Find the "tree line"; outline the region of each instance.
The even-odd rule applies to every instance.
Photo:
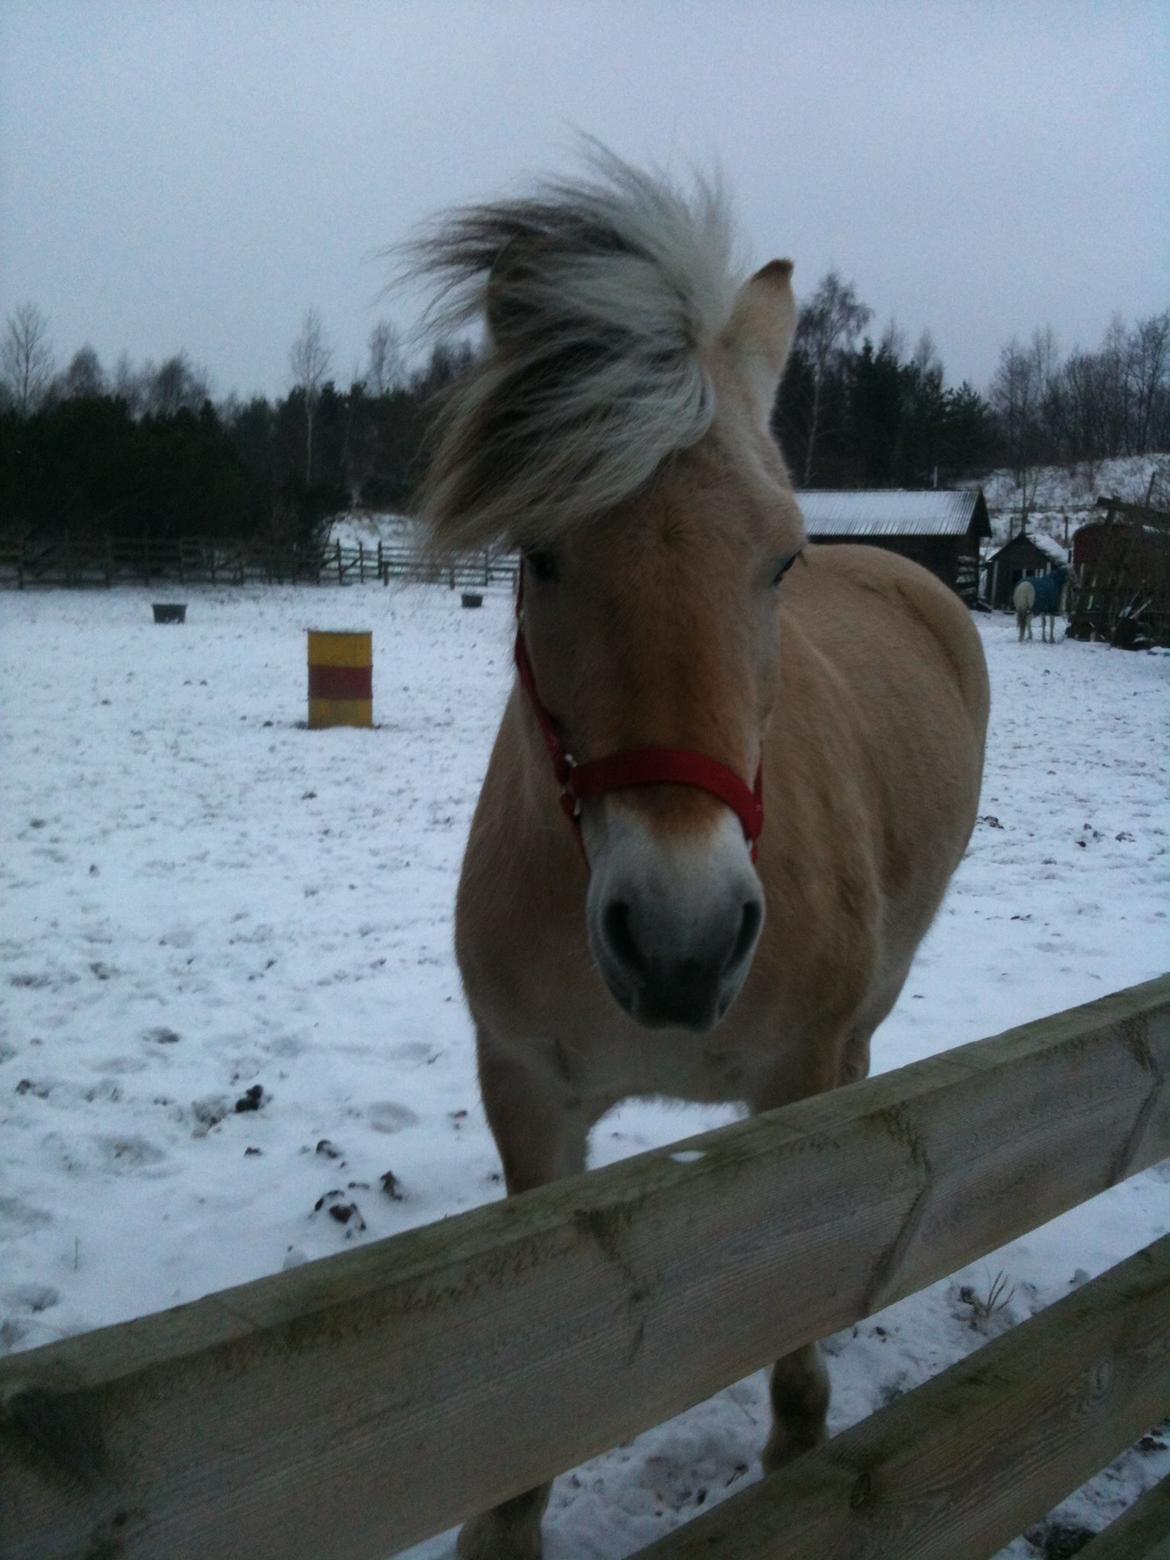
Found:
[[[58,370],[45,317],[30,303],[9,315],[0,344],[0,529],[159,538],[228,537],[297,546],[318,541],[329,516],[348,507],[408,511],[426,460],[428,423],[443,390],[472,359],[467,341],[439,341],[423,363],[408,367],[395,327],[381,320],[370,333],[365,362],[346,389],[338,386],[321,318],[310,309],[290,350],[288,390],[282,397],[213,398],[209,375],[181,352],[160,363],[134,364],[125,354],[109,369],[87,345]],[[1077,349],[1062,358],[1051,330],[1037,331],[1029,343],[1008,342],[986,394],[966,382],[951,387],[929,332],[910,347],[896,324],[872,334],[873,313],[835,270],[802,303],[797,336],[772,420],[798,487],[943,487],[1007,465],[1025,490],[1041,464],[1076,463],[1170,448],[1170,310],[1129,325],[1116,318],[1096,351]]]
[[[1009,467],[1026,493],[1044,465],[1094,464],[1111,457],[1170,450],[1170,309],[1127,325],[1115,316],[1098,350],[1075,349],[1062,359],[1051,328],[1036,331],[1027,346],[1014,339],[1002,348],[993,378],[984,395],[966,382],[950,388],[931,336],[925,331],[911,351],[897,325],[889,324],[877,339],[866,333],[873,314],[835,270],[802,302],[796,338],[772,422],[800,487],[944,487],[996,467]]]
[[[233,538],[301,548],[319,543],[330,516],[350,507],[403,511],[421,476],[427,423],[440,392],[467,364],[472,350],[466,343],[439,341],[423,365],[407,370],[394,328],[383,320],[371,331],[364,371],[344,390],[330,375],[332,357],[317,313],[310,310],[290,351],[290,386],[285,396],[213,399],[208,374],[181,352],[162,362],[134,364],[124,355],[107,371],[90,345],[80,349],[60,373],[55,369],[43,314],[26,304],[10,315],[0,349],[0,530],[169,540],[181,538]]]

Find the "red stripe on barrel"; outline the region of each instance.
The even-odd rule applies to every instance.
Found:
[[[372,667],[343,667],[314,665],[309,665],[309,697],[324,699],[372,699]]]

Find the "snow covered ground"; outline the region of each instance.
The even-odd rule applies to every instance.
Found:
[[[3,802],[0,825],[0,1350],[16,1350],[153,1310],[476,1205],[501,1194],[497,1161],[476,1092],[471,1040],[450,947],[451,906],[464,835],[510,674],[511,603],[500,593],[471,613],[443,588],[191,591],[185,627],[154,626],[147,591],[7,594],[0,602]],[[1074,643],[1017,645],[1012,623],[980,618],[995,697],[982,818],[945,907],[874,1050],[882,1071],[1144,979],[1170,968],[1170,796],[1167,743],[1169,659]],[[1161,1167],[831,1341],[835,1430],[844,1427],[1170,1228],[1170,1166]],[[625,1556],[752,1477],[767,1425],[763,1373],[557,1481],[547,1524],[549,1560]],[[305,627],[373,629],[376,730],[306,731]],[[730,1119],[730,1112],[642,1103],[625,1106],[597,1128],[592,1162],[600,1164]],[[1096,1528],[1170,1468],[1162,1432],[1063,1507],[1058,1521]],[[1016,1557],[1070,1553],[1051,1524],[1004,1552]],[[1002,1272],[1004,1307],[980,1329],[971,1299],[987,1295]],[[450,1535],[412,1550],[416,1560],[450,1560]]]

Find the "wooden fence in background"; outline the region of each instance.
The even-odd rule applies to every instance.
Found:
[[[831,1094],[156,1315],[0,1360],[0,1553],[8,1560],[384,1560],[385,1556],[621,1442],[807,1341],[846,1327],[1170,1155],[1170,975]],[[1170,1410],[1170,1237],[1165,1238],[859,1425],[642,1552],[655,1560],[985,1560]],[[1164,1490],[1098,1543],[1098,1556],[1160,1556]]]
[[[243,585],[248,582],[334,584],[401,581],[442,583],[468,588],[515,584],[517,558],[485,551],[466,555],[448,567],[427,566],[409,543],[329,544],[309,550],[269,544],[206,540],[116,539],[61,536],[48,539],[0,538],[0,586],[19,588],[52,585],[72,586],[156,583]]]

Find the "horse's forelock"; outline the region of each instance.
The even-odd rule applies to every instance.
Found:
[[[439,550],[506,543],[548,541],[627,498],[649,479],[667,456],[702,439],[714,418],[714,395],[702,357],[730,318],[736,292],[731,223],[720,187],[698,179],[690,193],[594,148],[591,179],[545,184],[535,198],[473,207],[450,214],[411,246],[413,269],[437,282],[436,320],[447,326],[481,317],[488,327],[484,351],[449,394],[440,416],[422,506]]]

